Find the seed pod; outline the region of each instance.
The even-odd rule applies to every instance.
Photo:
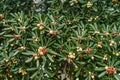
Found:
[[[40,58],[40,55],[35,53],[31,55],[34,57],[35,61],[36,60]]]
[[[113,37],[115,37],[119,34],[116,32],[115,32],[113,33]]]
[[[44,27],[43,23],[38,23],[37,26],[40,30],[44,29]]]
[[[110,34],[106,31],[104,31],[103,33],[104,35],[108,35]]]
[[[56,36],[56,32],[52,30],[49,30],[49,34],[53,35],[51,36]]]
[[[93,20],[93,18],[91,16],[88,20],[88,22],[92,22]]]
[[[41,55],[43,55],[47,54],[47,50],[46,47],[39,47],[38,49],[38,53]]]
[[[87,48],[85,51],[85,53],[90,54],[92,53],[92,49],[91,48]]]
[[[87,3],[87,8],[89,8],[93,6],[93,3],[89,1]]]
[[[21,39],[21,36],[19,35],[13,35],[13,37],[16,41],[17,40]]]
[[[71,53],[71,51],[68,55],[68,58],[74,59],[75,57],[75,53]]]
[[[117,0],[112,0],[113,3],[117,3],[119,1]]]
[[[90,74],[91,78],[95,78],[95,77],[94,73],[91,72]]]
[[[4,19],[3,18],[3,14],[0,14],[0,20]]]
[[[77,47],[77,50],[75,51],[80,52],[82,51],[82,48],[81,47]]]
[[[78,3],[78,0],[71,0],[75,3]]]
[[[106,72],[109,74],[116,74],[117,73],[117,69],[113,67],[108,67],[107,69],[106,67]]]
[[[97,43],[98,48],[102,48],[102,42],[98,42],[98,45]]]
[[[81,54],[78,56],[81,58],[83,58],[83,55]]]
[[[76,40],[80,41],[81,43],[82,41],[82,39],[79,35]]]
[[[51,23],[54,27],[56,24],[55,22],[51,22]]]

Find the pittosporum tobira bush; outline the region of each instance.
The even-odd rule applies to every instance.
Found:
[[[1,0],[0,3],[0,80],[120,80],[120,34],[120,18],[119,14],[120,10],[120,2],[117,0],[39,0],[30,1],[28,0],[24,1],[14,0]]]

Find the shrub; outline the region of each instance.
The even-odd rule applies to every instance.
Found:
[[[38,3],[26,1],[11,0],[11,1],[4,0],[0,2],[1,5],[0,23],[1,30],[0,35],[0,79],[3,80],[48,80],[70,79],[71,80],[120,80],[120,75],[119,77],[120,69],[120,63],[119,59],[120,55],[120,36],[119,15],[119,1],[115,0],[110,1],[108,0],[100,0],[102,1],[96,0],[87,1],[81,0],[70,0],[72,1],[64,0],[43,0],[43,5],[38,9],[42,10],[33,10],[37,8],[33,5],[37,5]],[[14,2],[18,3],[22,6],[16,8],[16,4],[10,5]],[[1,7],[5,5],[7,7]],[[44,11],[43,9],[44,6]]]

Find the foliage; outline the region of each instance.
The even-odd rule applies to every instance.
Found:
[[[65,78],[65,79],[69,78],[71,80],[120,80],[120,60],[119,62],[120,56],[120,25],[119,21],[120,19],[119,15],[120,9],[120,2],[117,0],[90,0],[92,1],[84,0],[46,0],[35,2],[35,0],[30,2],[29,0],[24,1],[20,0],[2,0],[0,3],[0,43],[0,79],[3,80],[57,80]],[[41,10],[37,10],[38,8],[34,5],[38,4]],[[22,6],[16,7],[17,4]],[[44,5],[39,5],[42,3]]]

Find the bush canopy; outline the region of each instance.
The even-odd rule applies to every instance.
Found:
[[[1,0],[0,3],[0,80],[120,80],[120,0]]]

